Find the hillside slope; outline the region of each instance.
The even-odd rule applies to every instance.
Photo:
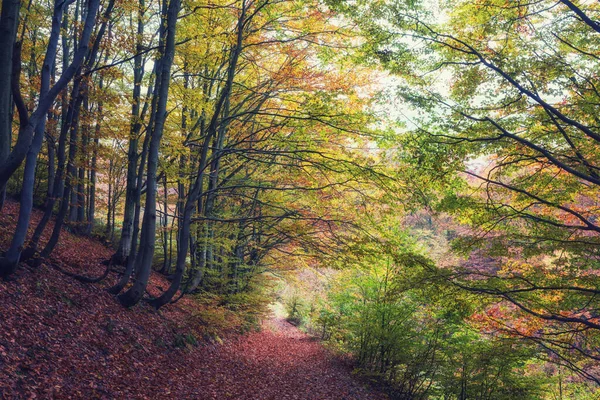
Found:
[[[0,398],[120,398],[227,399],[358,399],[383,398],[366,389],[354,380],[348,367],[332,356],[318,343],[281,320],[265,321],[263,330],[246,335],[228,334],[222,344],[200,339],[207,327],[200,311],[202,306],[190,297],[156,312],[145,304],[126,310],[105,290],[115,279],[114,273],[99,284],[83,284],[46,265],[37,269],[21,268],[15,281],[0,283]],[[108,258],[112,251],[93,240],[64,233],[52,261],[74,272],[91,276],[100,276],[105,268],[100,262]],[[8,203],[0,218],[0,247],[5,248],[18,211],[18,204]],[[163,278],[156,274],[151,279],[151,292],[168,284]],[[40,216],[35,213],[34,223]]]

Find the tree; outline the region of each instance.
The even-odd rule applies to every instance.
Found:
[[[370,240],[364,240],[358,234],[340,260],[347,268],[329,277],[329,286],[324,300],[315,314],[319,315],[316,323],[327,321],[328,341],[344,351],[351,351],[363,373],[386,383],[392,397],[400,399],[454,398],[460,399],[475,398],[499,399],[538,398],[541,392],[540,381],[528,371],[528,364],[535,362],[537,347],[514,338],[509,339],[481,330],[469,320],[471,313],[476,310],[480,300],[476,295],[462,292],[447,282],[426,280],[434,263],[421,253],[409,232],[403,232],[394,226],[394,220],[385,218],[377,221],[381,224],[370,228]]]
[[[4,164],[0,166],[0,187],[2,191],[9,177],[12,175],[27,153],[27,157],[21,194],[21,204],[17,226],[10,248],[4,257],[0,258],[0,276],[9,276],[14,272],[18,264],[28,228],[33,200],[33,189],[37,159],[42,145],[44,133],[46,112],[58,94],[73,77],[80,66],[88,50],[89,40],[95,23],[99,0],[90,0],[87,6],[87,14],[78,47],[71,63],[54,85],[50,88],[50,74],[55,60],[63,12],[68,4],[66,1],[59,1],[55,3],[51,32],[44,60],[40,98],[37,108],[30,116],[26,116],[27,111],[23,103],[17,100],[21,121],[19,136],[16,144]]]
[[[13,50],[15,47],[16,37],[19,19],[20,0],[3,0],[0,18],[0,58],[2,61],[0,64],[0,157],[0,165],[6,162],[9,155],[12,138],[12,115],[13,105],[11,92],[13,76]],[[0,188],[0,208],[1,210],[5,199],[5,187]]]
[[[156,75],[153,110],[152,126],[148,133],[149,143],[146,178],[147,192],[139,247],[141,247],[136,259],[135,270],[135,281],[132,287],[118,297],[120,302],[125,306],[130,307],[140,301],[143,296],[150,275],[154,250],[156,223],[156,213],[157,169],[160,143],[163,133],[167,112],[167,104],[171,74],[171,68],[175,54],[175,42],[176,26],[181,4],[180,0],[171,0],[168,4],[167,12],[163,22],[163,27],[159,53],[160,57]]]
[[[470,257],[461,266],[442,275],[461,288],[512,304],[505,312],[514,319],[525,318],[539,322],[534,329],[505,328],[512,334],[534,341],[559,357],[559,361],[597,381],[571,352],[596,360],[597,312],[595,307],[598,233],[595,199],[599,182],[597,174],[598,140],[596,74],[598,32],[595,6],[579,7],[570,1],[503,4],[496,2],[439,2],[438,10],[423,3],[408,4],[401,1],[388,1],[348,10],[374,39],[367,51],[400,79],[399,95],[415,129],[398,140],[404,146],[400,156],[407,167],[415,170],[411,184],[423,185],[417,193],[428,207],[457,215],[457,222],[469,223],[471,230],[463,229],[463,238],[455,243],[455,250]],[[495,262],[483,262],[480,253],[495,257]]]

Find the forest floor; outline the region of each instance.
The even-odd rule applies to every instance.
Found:
[[[126,310],[105,290],[117,278],[114,273],[98,284],[85,284],[65,275],[48,265],[44,264],[38,268],[21,267],[14,281],[0,281],[0,398],[151,399],[383,399],[387,398],[361,383],[351,374],[351,366],[324,349],[320,343],[280,318],[272,317],[263,322],[263,330],[242,335],[226,333],[223,340],[211,340],[205,333],[211,330],[201,304],[189,296],[156,312],[145,304]],[[98,242],[64,232],[51,262],[78,274],[100,277],[105,267],[99,263],[109,258],[113,251]],[[9,202],[0,216],[0,248],[6,248],[18,214],[18,204]],[[154,294],[169,283],[161,276],[153,273],[149,291]],[[32,226],[40,219],[40,213],[35,211]]]

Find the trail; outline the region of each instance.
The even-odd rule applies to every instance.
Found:
[[[224,385],[209,385],[211,398],[268,399],[381,399],[385,397],[376,394],[357,382],[356,378],[352,376],[350,368],[331,355],[318,341],[301,332],[295,327],[280,318],[274,318],[265,323],[263,331],[245,336],[235,343],[222,347],[218,353],[222,366],[221,370],[229,372],[229,376],[225,377]],[[229,388],[225,392],[220,387]]]
[[[201,339],[203,333],[213,325],[202,317],[202,304],[189,295],[157,312],[144,303],[130,309],[123,308],[106,290],[117,277],[112,275],[104,281],[96,284],[81,283],[44,264],[38,268],[22,267],[12,282],[0,281],[0,399],[224,399],[278,400],[283,399],[386,399],[374,391],[365,387],[352,375],[350,367],[327,351],[320,343],[283,320],[273,317],[264,322],[261,331],[243,335],[226,333],[221,344]],[[65,231],[52,259],[75,272],[91,276],[99,276],[105,268],[99,263],[111,256],[112,251],[92,239],[75,236]],[[18,214],[18,204],[9,201],[0,217],[0,248],[6,248]],[[155,295],[169,283],[163,277],[153,273],[149,288]],[[198,337],[198,344],[181,343],[181,338],[192,336]],[[33,216],[34,223],[40,218],[40,212],[36,210]]]

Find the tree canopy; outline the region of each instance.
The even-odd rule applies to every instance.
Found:
[[[0,22],[0,210],[7,196],[20,202],[19,215],[0,260],[0,276],[10,281],[22,266],[47,264],[82,282],[111,281],[109,292],[126,308],[146,301],[157,310],[190,295],[243,313],[249,324],[257,324],[270,302],[286,303],[290,320],[319,335],[339,351],[351,353],[363,372],[385,382],[395,398],[546,398],[558,386],[563,397],[563,371],[569,371],[567,394],[597,393],[600,329],[599,282],[600,96],[600,6],[592,2],[476,0],[209,0],[3,0]],[[53,255],[65,229],[76,235],[98,237],[115,250],[100,277],[59,264]],[[157,296],[146,292],[153,272],[169,277],[169,285]],[[31,215],[36,206],[44,216],[33,225]]]

